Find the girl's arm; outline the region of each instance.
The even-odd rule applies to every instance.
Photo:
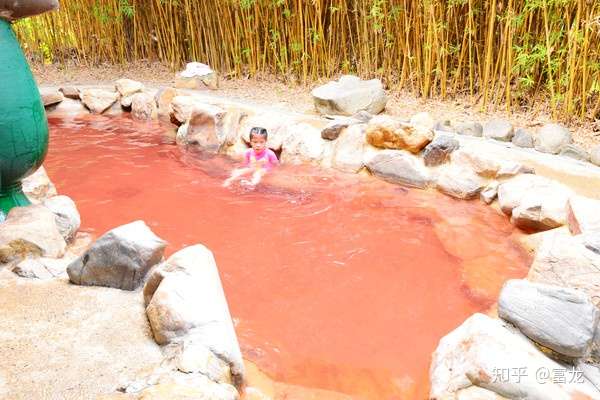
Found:
[[[268,155],[269,163],[273,166],[277,166],[279,163],[279,161],[276,155],[273,151],[269,149]]]

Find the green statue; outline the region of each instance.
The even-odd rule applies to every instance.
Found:
[[[0,0],[0,222],[2,222],[11,208],[30,204],[21,187],[21,180],[36,171],[44,160],[48,146],[48,126],[45,112],[36,83],[11,26],[11,22],[17,19],[41,13],[58,7],[58,0]]]

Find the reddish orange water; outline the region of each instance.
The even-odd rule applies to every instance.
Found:
[[[461,323],[469,314],[486,309],[494,302],[503,280],[526,275],[527,257],[512,239],[513,230],[505,217],[476,201],[463,203],[433,192],[409,190],[367,178],[304,167],[281,167],[271,174],[256,191],[250,192],[237,187],[226,189],[219,187],[234,164],[225,158],[208,156],[167,143],[160,124],[135,122],[130,119],[86,116],[73,119],[50,118],[51,144],[45,167],[60,192],[73,198],[79,207],[84,229],[99,235],[116,226],[141,218],[169,244],[168,254],[195,243],[204,243],[214,252],[245,357],[279,381],[341,392],[363,399],[404,399],[423,398],[431,354],[440,338]]]

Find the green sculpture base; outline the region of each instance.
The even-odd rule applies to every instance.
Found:
[[[0,222],[4,219],[11,208],[30,204],[21,187],[21,180],[36,171],[44,160],[48,146],[48,126],[45,112],[36,83],[11,26],[9,22],[0,18]]]
[[[19,183],[9,187],[4,187],[0,189],[0,222],[3,222],[11,208],[21,206],[26,206],[31,204],[29,200],[23,192],[20,183]]]

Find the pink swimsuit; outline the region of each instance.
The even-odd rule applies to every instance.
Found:
[[[253,149],[248,149],[245,153],[245,159],[244,166],[248,167],[253,166],[259,166],[269,170],[278,164],[278,159],[274,152],[270,149],[267,148],[259,153],[255,153]]]

